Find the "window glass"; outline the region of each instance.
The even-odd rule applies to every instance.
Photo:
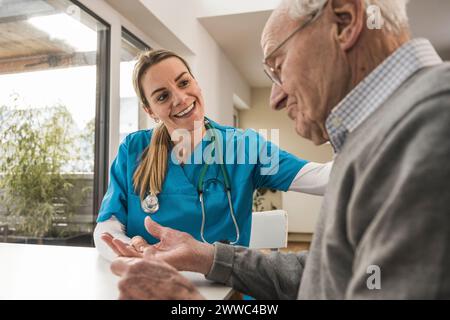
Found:
[[[105,85],[98,75],[105,74],[105,55],[109,41],[109,27],[72,1],[60,0],[45,1],[35,0],[2,0],[0,15],[0,212],[0,223],[7,234],[0,241],[34,243],[89,245],[94,221],[94,195],[96,188],[93,178],[99,173],[94,171],[96,155],[96,131],[101,132],[98,123],[99,108],[106,108],[99,101],[106,101]]]
[[[138,99],[134,90],[132,81],[133,69],[136,62],[136,59],[139,53],[149,48],[149,47],[135,37],[129,32],[123,28],[122,35],[121,55],[120,72],[120,140],[130,133],[145,128],[144,114],[140,110]]]

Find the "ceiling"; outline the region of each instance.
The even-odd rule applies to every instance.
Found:
[[[256,12],[211,17],[199,18],[201,23],[222,49],[234,65],[248,82],[253,87],[265,87],[270,86],[270,81],[263,72],[261,62],[263,57],[260,45],[260,35],[265,24],[272,11],[261,11]]]
[[[198,18],[200,22],[223,50],[233,64],[252,87],[267,87],[272,84],[262,70],[261,62],[263,57],[260,46],[260,36],[265,23],[270,15],[271,11],[261,11],[255,12],[207,17]],[[442,57],[446,60],[450,60],[450,1],[446,0],[410,0],[408,7],[408,14],[410,21],[411,29],[413,36],[419,36],[429,38]]]

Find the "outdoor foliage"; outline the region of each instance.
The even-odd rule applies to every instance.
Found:
[[[88,190],[83,190],[82,194],[73,191],[74,186],[63,174],[63,167],[71,161],[76,160],[80,153],[74,146],[75,139],[79,138],[74,132],[74,121],[64,105],[56,105],[48,108],[20,108],[16,106],[0,106],[0,190],[4,193],[0,195],[0,207],[5,208],[9,223],[13,222],[13,226],[19,234],[27,236],[42,237],[55,233],[55,221],[67,220],[74,212]]]

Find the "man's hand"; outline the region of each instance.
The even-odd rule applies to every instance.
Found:
[[[119,299],[134,299],[147,300],[152,299],[163,300],[167,299],[174,300],[181,300],[192,299],[199,300],[204,298],[190,281],[184,277],[174,268],[163,261],[156,259],[129,258],[119,257],[112,263],[111,268],[112,272],[122,278],[118,284],[120,292]],[[149,258],[149,253],[146,258]]]
[[[150,217],[146,217],[145,222],[145,226],[148,232],[154,237],[161,241],[157,244],[145,247],[144,256],[146,260],[150,260],[154,258],[162,260],[181,271],[188,271],[199,272],[204,274],[208,274],[212,265],[214,257],[214,247],[213,245],[197,241],[190,234],[162,226],[153,221]]]

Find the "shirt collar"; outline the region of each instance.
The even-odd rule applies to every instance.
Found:
[[[417,71],[422,68],[442,63],[442,59],[438,55],[429,41],[425,39],[413,39],[402,46],[387,58],[367,76],[335,107],[327,118],[325,125],[332,145],[336,153],[340,152],[345,142],[348,133],[352,132],[374,112],[411,76]]]

